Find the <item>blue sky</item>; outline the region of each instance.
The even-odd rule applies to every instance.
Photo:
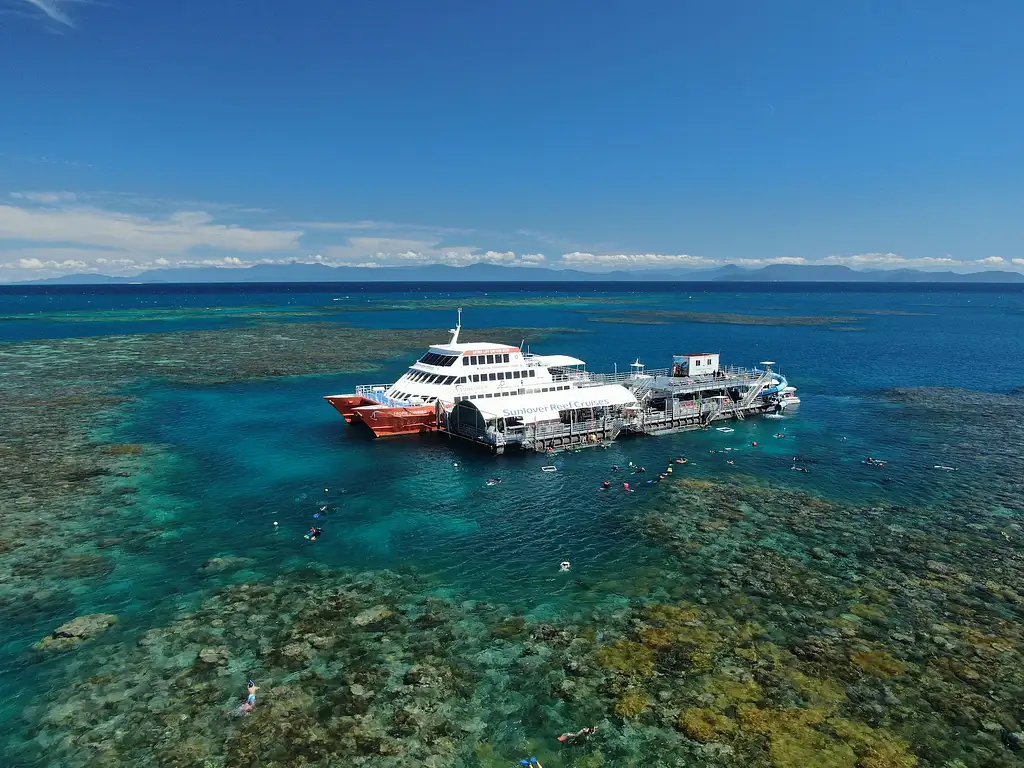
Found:
[[[1017,2],[692,2],[388,2],[193,0],[0,0],[0,281],[84,271],[131,274],[147,267],[321,260],[330,264],[507,263],[595,269],[793,262],[943,269],[1024,269],[1024,45],[1024,4]]]

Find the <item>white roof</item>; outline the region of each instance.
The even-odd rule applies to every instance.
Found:
[[[434,344],[429,348],[454,353],[459,353],[469,351],[477,351],[518,349],[515,345],[485,342],[466,343],[462,342],[453,344]]]
[[[547,367],[560,367],[585,365],[585,361],[566,355],[534,355],[529,359]]]
[[[475,399],[471,402],[486,419],[505,417],[521,418],[526,423],[558,419],[560,410],[564,410],[611,406],[636,405],[638,401],[629,390],[620,385],[603,385],[593,387],[575,388],[566,390],[489,399]]]

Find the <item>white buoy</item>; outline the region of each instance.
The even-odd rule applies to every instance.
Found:
[[[278,527],[279,524],[278,521],[274,521],[273,525],[276,527]]]

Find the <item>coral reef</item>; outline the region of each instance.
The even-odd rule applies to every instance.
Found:
[[[83,642],[100,634],[116,623],[117,617],[110,614],[93,614],[85,616],[77,617],[73,620],[62,625],[56,629],[48,636],[42,639],[34,646],[36,650],[43,652],[59,652],[69,650],[76,647]]]

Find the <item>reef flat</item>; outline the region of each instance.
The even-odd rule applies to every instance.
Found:
[[[223,587],[200,607],[131,641],[122,639],[80,649],[59,696],[29,709],[38,748],[67,765],[268,765],[420,765],[495,768],[536,753],[546,766],[662,765],[861,768],[1009,768],[1019,764],[1024,744],[1019,716],[1024,699],[1024,529],[986,512],[881,505],[860,507],[738,476],[728,482],[679,479],[666,482],[635,521],[636,531],[665,552],[660,566],[622,575],[634,594],[624,603],[616,582],[593,584],[605,602],[540,623],[491,604],[446,600],[415,576],[321,568]],[[237,712],[249,676],[261,687],[257,707],[248,715]],[[598,734],[578,744],[560,745],[554,735],[598,724]]]
[[[274,377],[374,370],[384,361],[416,352],[445,335],[444,331],[355,329],[328,323],[297,324],[266,324],[252,328],[111,336],[3,344],[0,349],[0,472],[4,479],[0,499],[0,621],[11,630],[7,642],[75,610],[76,595],[100,585],[118,568],[124,573],[143,566],[147,553],[175,534],[166,522],[178,500],[169,498],[142,511],[134,500],[141,484],[152,481],[159,468],[176,461],[165,445],[121,444],[109,436],[136,408],[145,407],[145,387],[158,380],[186,386],[222,385]],[[542,337],[558,329],[491,328],[478,333],[491,338]]]
[[[642,325],[646,324],[695,323],[766,326],[834,326],[858,321],[856,317],[844,316],[758,315],[716,312],[695,312],[653,309],[634,314],[626,310],[607,312],[603,315],[587,318],[592,322],[633,324]],[[587,313],[589,310],[574,310]]]
[[[1024,421],[1021,417],[1024,400],[1020,392],[1013,394],[988,393],[953,387],[890,388],[881,393],[884,400],[900,407],[888,411],[893,431],[910,434],[921,432],[929,435],[940,467],[954,468],[948,474],[940,471],[933,482],[952,502],[969,507],[987,503],[1008,511],[1024,512],[1024,497],[1021,492],[1024,467]]]
[[[237,306],[190,306],[53,310],[0,314],[0,322],[37,323],[41,321],[64,323],[108,323],[205,321],[246,321],[255,323],[310,318],[332,319],[351,313],[403,311],[448,311],[495,308],[558,308],[563,307],[632,305],[649,302],[658,296],[590,295],[573,295],[568,293],[551,296],[527,296],[505,295],[465,297],[448,299],[372,298],[355,294],[321,305],[305,305],[257,304]]]

